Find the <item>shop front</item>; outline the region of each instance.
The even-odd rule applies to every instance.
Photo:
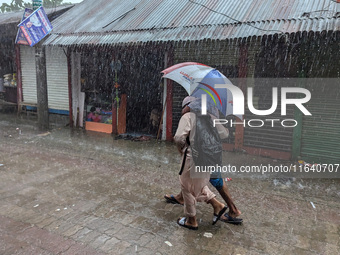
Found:
[[[154,49],[150,50],[146,47],[126,47],[116,48],[113,47],[109,48],[88,48],[77,51],[76,55],[80,58],[79,63],[80,72],[77,76],[77,61],[73,61],[73,76],[79,77],[80,82],[80,90],[74,89],[72,98],[78,101],[76,109],[72,112],[75,114],[74,118],[79,125],[80,118],[86,130],[108,133],[119,134],[128,133],[135,136],[140,135],[145,135],[156,136],[159,129],[162,106],[161,100],[162,96],[161,78],[162,62],[163,58],[161,49]],[[74,78],[73,85],[77,86],[77,82]],[[85,109],[82,115],[79,109]]]

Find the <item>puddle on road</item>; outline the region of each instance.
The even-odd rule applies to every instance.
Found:
[[[236,252],[246,251],[242,247],[255,247],[259,250],[271,251],[270,244],[278,240],[288,247],[289,242],[302,247],[314,239],[320,242],[334,242],[334,234],[328,234],[332,224],[328,223],[324,229],[314,220],[323,216],[321,209],[325,207],[330,211],[339,208],[338,202],[340,198],[340,183],[338,179],[317,179],[268,178],[251,175],[246,178],[233,178],[228,184],[231,192],[242,212],[246,223],[241,227],[226,225],[220,222],[217,227],[211,228],[211,208],[203,204],[198,205],[199,232],[195,233],[179,228],[176,223],[177,218],[183,215],[183,207],[164,203],[163,192],[176,192],[175,187],[179,187],[177,174],[180,163],[180,158],[174,144],[152,140],[148,141],[115,140],[111,135],[89,132],[83,130],[60,127],[53,129],[45,136],[36,136],[41,133],[28,124],[13,123],[1,119],[0,124],[1,128],[0,132],[1,140],[10,145],[16,144],[20,147],[37,148],[38,155],[33,156],[33,162],[29,163],[26,170],[16,173],[25,177],[36,172],[40,179],[44,175],[36,169],[40,160],[46,160],[46,181],[36,185],[35,189],[26,193],[19,202],[25,204],[25,198],[30,194],[36,199],[30,202],[34,205],[39,204],[35,209],[50,212],[51,202],[44,201],[49,197],[39,193],[40,189],[52,192],[58,207],[53,207],[53,211],[57,216],[61,211],[82,210],[82,205],[91,203],[95,205],[88,213],[111,220],[115,222],[154,233],[151,244],[168,246],[163,242],[167,239],[175,247],[180,244],[184,251],[192,252],[192,249],[215,249],[210,245],[225,246]],[[224,152],[224,160],[230,164],[281,163],[271,159],[230,152]],[[63,167],[60,175],[48,173],[48,167],[54,171]],[[13,161],[22,157],[13,150]],[[204,232],[212,233],[212,238],[203,237]],[[329,213],[329,221],[336,219],[336,215]],[[52,159],[44,158],[43,154],[56,156]],[[8,161],[0,170],[5,172]],[[59,208],[69,208],[68,210],[54,211]],[[4,134],[12,134],[12,138],[4,137]],[[22,130],[21,134],[16,133],[18,127]],[[35,156],[39,162],[34,162]]]
[[[152,139],[148,141],[134,141],[121,139],[115,140],[113,135],[77,129],[70,129],[69,127],[55,126],[48,135],[40,136],[38,135],[47,132],[39,132],[35,126],[35,120],[25,116],[19,118],[15,115],[7,114],[1,114],[2,117],[0,123],[1,128],[0,133],[1,139],[9,139],[9,135],[20,142],[38,144],[48,149],[57,149],[61,151],[76,153],[80,154],[85,160],[99,160],[112,162],[112,164],[119,163],[121,169],[125,171],[131,171],[131,166],[134,166],[134,171],[155,171],[155,181],[161,176],[162,172],[166,172],[170,169],[176,172],[179,167],[180,159],[174,144],[172,143],[156,141],[156,139]],[[339,179],[299,179],[287,177],[272,177],[269,179],[262,175],[248,174],[250,175],[240,177],[238,181],[248,186],[253,186],[255,190],[260,190],[269,192],[273,191],[284,194],[290,194],[302,198],[314,197],[336,201],[340,199],[340,183]],[[241,153],[224,152],[224,164],[234,165],[238,167],[241,165],[264,164],[280,164],[280,161]],[[21,129],[21,134],[17,131]]]

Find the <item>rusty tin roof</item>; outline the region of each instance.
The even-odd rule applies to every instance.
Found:
[[[283,1],[263,0],[123,0],[85,0],[52,22],[54,29],[44,45],[74,45],[95,44],[102,45],[156,41],[182,41],[191,40],[240,38],[252,36],[260,36],[272,34],[291,33],[302,31],[336,31],[340,29],[340,4],[330,0],[320,0],[316,1],[304,0],[287,0]]]

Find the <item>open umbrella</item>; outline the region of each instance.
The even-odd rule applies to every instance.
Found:
[[[185,63],[180,63],[163,70],[162,73],[164,74],[162,78],[167,78],[175,81],[181,85],[186,90],[188,94],[199,99],[201,99],[202,95],[206,95],[207,107],[208,112],[212,113],[215,107],[223,114],[226,116],[232,113],[233,107],[232,94],[225,88],[216,88],[215,84],[231,84],[230,80],[226,78],[223,74],[214,68],[200,63],[192,62],[183,62]],[[191,108],[202,107],[201,100],[198,100],[192,105],[190,105]]]

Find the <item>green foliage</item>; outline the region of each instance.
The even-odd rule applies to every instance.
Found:
[[[4,13],[5,12],[12,12],[22,10],[25,8],[32,8],[32,1],[16,0],[12,0],[10,4],[4,3],[0,6],[0,12]],[[43,0],[43,6],[46,8],[51,8],[59,6],[68,3],[64,3],[63,0]]]
[[[12,0],[12,2],[10,4],[4,3],[1,5],[0,10],[2,12],[4,12],[17,11],[22,9],[26,7],[24,5],[25,3],[21,0]]]

